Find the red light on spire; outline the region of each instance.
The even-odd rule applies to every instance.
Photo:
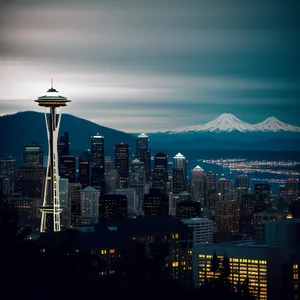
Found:
[[[188,163],[188,160],[186,160],[186,163]]]
[[[123,145],[125,143],[122,142],[119,144]]]

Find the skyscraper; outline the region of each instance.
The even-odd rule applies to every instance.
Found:
[[[0,159],[0,175],[5,177],[9,179],[9,193],[10,193],[14,192],[15,188],[16,174],[16,159],[9,156],[5,156]]]
[[[127,199],[126,195],[109,195],[105,194],[101,196],[100,195],[99,214],[99,220],[116,220],[129,217],[128,216],[127,207]]]
[[[91,186],[95,187],[95,186],[99,187],[101,193],[105,193],[105,166],[104,145],[104,136],[100,136],[98,133],[96,136],[92,136],[91,139]]]
[[[173,189],[175,193],[177,189],[176,186],[176,181],[174,184],[174,179],[176,178],[180,178],[178,174],[181,172],[178,170],[182,170],[183,186],[183,190],[186,190],[187,186],[186,181],[186,174],[187,162],[184,156],[180,153],[179,153],[173,157],[174,162],[173,165]],[[174,177],[174,171],[176,170],[177,175]],[[174,187],[175,185],[175,189]]]
[[[69,206],[71,209],[71,226],[74,227],[79,225],[80,224],[81,208],[81,185],[77,183],[69,183],[69,189],[68,193],[69,199]]]
[[[148,183],[150,178],[151,172],[151,161],[150,150],[148,147],[149,140],[147,135],[143,133],[142,133],[137,137],[136,146],[136,158],[141,161],[144,162],[145,165],[146,181]]]
[[[231,180],[224,178],[220,178],[216,183],[216,190],[220,193],[221,199],[225,199],[225,195],[229,193],[230,192],[232,188],[232,184]]]
[[[64,135],[59,137],[58,143],[57,145],[59,158],[62,155],[69,155],[69,147],[70,143],[69,138],[69,132],[65,132]]]
[[[154,167],[157,168],[163,168],[167,170],[168,168],[168,156],[161,152],[160,152],[156,154],[155,153],[155,158]]]
[[[99,212],[99,203],[100,191],[97,189],[93,187],[89,186],[82,190],[81,191],[81,218],[91,223],[96,223],[98,222]]]
[[[80,155],[79,162],[79,176],[78,181],[82,186],[83,189],[90,185],[90,170],[91,166],[90,161],[90,154],[87,150]]]
[[[43,201],[43,205],[41,209],[42,214],[40,230],[41,232],[50,231],[61,231],[60,216],[61,212],[59,194],[59,180],[58,159],[57,142],[61,118],[62,112],[62,107],[66,106],[71,101],[64,97],[59,95],[58,91],[53,88],[53,80],[52,82],[51,87],[44,96],[39,97],[35,102],[40,106],[45,108],[45,117],[49,148],[48,153],[48,160],[45,183]],[[57,118],[56,108],[61,108]],[[50,116],[46,115],[47,108],[50,109]]]
[[[203,208],[204,204],[204,188],[205,182],[204,171],[198,164],[192,171],[192,179],[191,188],[192,200],[195,201],[201,202],[201,205]]]
[[[38,167],[42,168],[43,166],[43,151],[41,150],[41,146],[36,143],[38,142],[32,141],[27,145],[26,144],[23,155],[24,162],[24,166],[33,167]]]
[[[43,152],[38,144],[34,140],[24,147],[23,157],[24,161],[24,165],[18,168],[18,190],[23,196],[37,198],[41,198],[42,194],[43,186],[44,175],[43,162]]]
[[[129,186],[129,146],[126,144],[121,143],[114,146],[115,153],[115,160],[114,158],[115,164],[115,168],[118,172],[118,178],[119,188],[123,189],[124,188],[128,188]]]
[[[61,155],[60,158],[59,167],[59,171],[60,177],[65,178],[69,179],[69,183],[75,183],[76,181],[76,157],[71,155]]]
[[[242,195],[248,194],[249,190],[249,179],[247,175],[246,174],[236,175],[236,188],[237,196],[238,200],[241,200]]]
[[[160,190],[156,189],[150,189],[150,190],[149,194],[144,195],[144,206],[145,216],[159,216],[168,215],[169,209],[169,197]]]
[[[152,188],[157,189],[159,189],[163,191],[163,193],[166,193],[167,188],[168,172],[168,157],[164,153],[160,152],[155,155],[155,163],[154,167],[152,171]]]
[[[135,158],[132,162],[131,166],[130,179],[130,187],[135,188],[137,195],[138,209],[140,212],[143,208],[144,190],[144,188],[146,181],[145,166],[143,162]]]

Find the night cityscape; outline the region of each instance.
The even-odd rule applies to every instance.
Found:
[[[213,0],[161,1],[73,1],[69,0],[55,1],[18,0],[0,2],[0,110],[0,265],[2,275],[0,293],[3,299],[95,299],[100,298],[127,299],[244,299],[293,300],[300,299],[299,273],[300,259],[300,121],[299,50],[300,6],[298,2],[225,0],[227,6]]]

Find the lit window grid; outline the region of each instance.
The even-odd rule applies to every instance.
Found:
[[[229,280],[235,285],[242,284],[247,277],[249,281],[248,286],[251,294],[259,299],[267,299],[267,264],[266,260],[256,260],[245,258],[229,258],[231,274],[230,272]],[[214,255],[199,254],[199,285],[203,285],[206,279],[219,278],[217,277],[221,274],[217,272],[214,274],[211,270],[211,261]],[[220,263],[220,267],[221,267],[223,256],[218,256]]]

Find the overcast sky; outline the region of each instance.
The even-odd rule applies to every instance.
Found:
[[[225,112],[232,113],[246,122],[257,123],[272,115],[294,125],[300,125],[300,1],[278,0],[87,0],[31,0],[0,0],[0,111],[2,115],[25,110],[40,110],[34,101],[38,96],[43,95],[50,85],[50,77],[54,76],[54,84],[61,94],[73,100],[64,112],[88,119],[102,125],[126,131],[138,132],[143,131],[147,132],[205,123]]]

